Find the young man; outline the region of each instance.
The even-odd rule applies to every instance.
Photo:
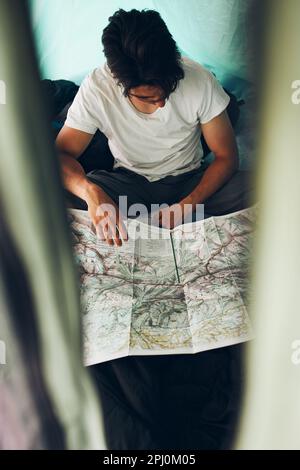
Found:
[[[121,238],[126,236],[122,215],[117,209],[119,195],[128,196],[127,204],[142,203],[150,210],[152,204],[166,204],[170,205],[155,215],[161,225],[170,228],[182,222],[182,217],[195,209],[196,205],[205,203],[205,213],[215,215],[241,209],[245,203],[246,179],[243,172],[238,172],[238,153],[234,135],[226,110],[230,99],[212,74],[198,63],[180,56],[175,42],[157,11],[118,10],[109,20],[109,25],[104,29],[102,40],[107,61],[103,66],[95,70],[84,80],[70,109],[64,126],[57,138],[57,146],[60,153],[65,187],[72,193],[86,201],[91,218],[100,235],[111,244],[121,245]],[[113,172],[98,170],[86,175],[77,159],[87,147],[98,128],[107,136],[110,149],[115,159]],[[215,157],[206,170],[201,164],[203,152],[200,142],[201,132]]]
[[[108,243],[120,245],[124,230],[121,214],[113,219],[120,195],[128,196],[128,205],[140,203],[151,209],[151,204],[169,204],[157,214],[162,225],[170,227],[182,222],[182,215],[176,212],[174,217],[169,217],[175,204],[192,212],[197,204],[205,203],[205,214],[210,215],[226,213],[244,208],[247,190],[242,172],[238,172],[238,154],[234,134],[226,112],[229,98],[212,74],[196,62],[181,58],[175,43],[160,15],[156,11],[119,10],[110,19],[103,33],[102,40],[107,61],[104,66],[93,71],[83,82],[69,110],[66,122],[57,139],[57,146],[61,155],[64,182],[67,189],[86,202],[91,219]],[[241,344],[192,355],[148,356],[127,357],[92,366],[102,400],[107,441],[109,449],[220,449],[228,446],[233,432],[238,409],[241,378],[239,365]],[[95,170],[86,175],[77,160],[88,145],[97,129],[106,134],[115,162],[113,171]],[[206,168],[201,165],[203,151],[200,142],[201,131],[216,159]],[[101,211],[104,203],[107,209]]]

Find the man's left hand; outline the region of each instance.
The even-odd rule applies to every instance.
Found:
[[[178,225],[183,224],[184,216],[188,216],[187,215],[188,210],[190,212],[191,208],[187,206],[185,207],[184,203],[180,202],[163,208],[152,215],[151,221],[152,225],[155,225],[164,228],[168,229],[172,229]]]

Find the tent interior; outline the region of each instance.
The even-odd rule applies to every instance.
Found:
[[[286,53],[282,43],[293,45],[300,38],[295,17],[300,16],[299,1],[290,0],[285,19],[281,24],[282,8],[255,0],[74,0],[31,0],[24,2],[2,0],[0,7],[0,80],[5,86],[5,106],[1,104],[0,149],[3,157],[0,169],[1,196],[0,241],[3,258],[0,271],[1,314],[0,325],[0,423],[0,449],[103,449],[122,450],[145,449],[209,449],[298,447],[296,415],[300,410],[296,394],[296,371],[287,358],[300,333],[296,296],[299,261],[296,236],[289,242],[290,234],[281,227],[299,228],[297,171],[288,171],[282,153],[287,151],[299,171],[299,164],[296,160],[297,106],[279,100],[277,90],[282,79],[289,94],[290,83],[300,77],[299,62],[296,52]],[[261,204],[261,223],[256,242],[253,272],[254,300],[250,317],[257,320],[257,339],[190,354],[121,357],[87,367],[82,364],[81,308],[77,274],[74,266],[67,219],[67,207],[53,140],[63,126],[69,108],[87,74],[105,63],[101,36],[110,16],[119,9],[151,9],[159,12],[176,42],[181,55],[196,61],[211,71],[231,98],[231,118],[238,147],[240,170],[251,173],[256,184],[254,201]],[[86,172],[99,167],[109,171],[113,164],[106,142],[98,135],[80,158]],[[276,431],[274,411],[284,399],[286,404],[289,399],[294,402],[296,413],[287,405],[283,427],[291,430],[285,433]],[[284,316],[287,295],[290,300],[291,322]],[[204,160],[210,165],[214,157],[207,147]],[[285,243],[285,256],[273,261]],[[287,176],[284,192],[280,178],[283,173]],[[286,39],[277,47],[278,35],[282,33]],[[275,116],[288,115],[285,124]],[[290,273],[290,283],[285,278],[286,268]],[[289,212],[283,199],[291,201]],[[277,369],[286,380],[278,379]],[[278,57],[274,57],[274,39]],[[274,385],[277,391],[269,398]]]

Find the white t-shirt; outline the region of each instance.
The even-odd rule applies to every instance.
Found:
[[[169,175],[176,175],[187,172],[199,167],[203,156],[203,150],[200,142],[201,132],[200,125],[208,122],[222,112],[227,106],[230,99],[212,73],[196,62],[184,57],[182,63],[186,77],[179,81],[177,89],[171,94],[163,107],[150,114],[139,112],[128,99],[122,95],[123,88],[116,83],[106,63],[89,74],[84,80],[69,110],[65,124],[66,126],[92,134],[98,129],[107,136],[110,149],[115,159],[115,167],[121,166],[144,176],[150,181],[155,181]]]

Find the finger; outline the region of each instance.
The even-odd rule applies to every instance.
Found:
[[[98,237],[97,233],[97,229],[98,231],[97,227],[99,223],[99,219],[98,217],[95,217],[91,218],[92,225],[92,229],[93,233],[95,233]]]
[[[102,225],[99,222],[96,226],[96,230],[97,238],[101,240],[102,241],[106,241],[106,239],[103,229]]]
[[[102,215],[100,216],[99,217],[99,221],[98,225],[99,229],[99,233],[101,237],[103,236],[105,241],[110,245],[114,245],[113,238],[109,229],[109,219],[107,215]]]
[[[108,221],[106,221],[103,227],[104,234],[106,241],[109,245],[114,245],[114,243],[113,239],[111,235],[111,232],[110,227]]]
[[[160,227],[168,229],[170,228],[170,215],[169,211],[162,211],[160,215]]]
[[[158,222],[159,226],[162,226],[162,224],[164,220],[164,215],[163,211],[160,210],[159,213],[158,218]]]
[[[115,222],[116,221],[108,220],[108,235],[113,244],[118,245],[116,246],[121,246],[122,243],[120,238],[119,237],[119,236]]]
[[[175,215],[176,214],[172,211],[169,212],[169,217],[168,224],[169,222],[169,227],[172,228],[174,227]]]
[[[118,216],[117,221],[117,226],[119,233],[119,234],[123,239],[123,240],[127,241],[128,239],[128,233],[123,220],[121,216]]]
[[[110,235],[113,240],[113,241],[117,246],[121,246],[122,245],[122,241],[120,237],[119,231],[114,220],[109,219],[108,223],[109,227],[108,228]]]

